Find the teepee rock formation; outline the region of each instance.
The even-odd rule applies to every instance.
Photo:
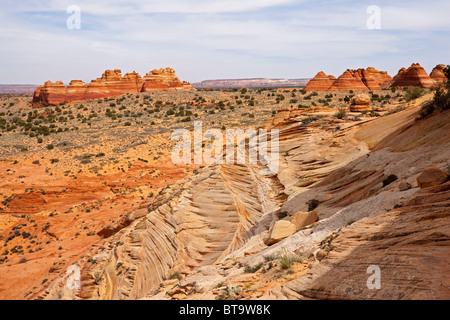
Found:
[[[331,75],[327,76],[323,71],[321,71],[316,74],[314,78],[310,80],[308,84],[305,86],[304,90],[311,91],[326,91],[331,87],[334,82],[336,78],[335,77]]]
[[[427,73],[423,67],[418,63],[413,63],[409,68],[405,70],[404,68],[400,69],[398,73],[394,78],[394,80],[391,86],[394,87],[416,87],[429,88],[435,85],[436,81],[431,78]]]
[[[333,91],[354,90],[359,91],[380,90],[388,87],[392,79],[386,71],[379,71],[371,66],[366,69],[355,69],[357,70],[348,69],[340,76],[337,79],[333,76],[327,76],[324,72],[320,72],[312,79],[310,81],[304,89],[308,91]]]
[[[430,78],[434,80],[438,84],[442,83],[447,80],[444,72],[444,70],[446,67],[447,66],[443,64],[439,64],[434,68],[430,74]]]

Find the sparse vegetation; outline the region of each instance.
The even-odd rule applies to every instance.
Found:
[[[278,258],[280,266],[283,269],[289,269],[294,263],[298,262],[302,262],[300,258],[295,254],[290,252],[286,249],[283,249],[279,254],[279,258]]]
[[[338,119],[343,119],[347,116],[347,112],[346,112],[345,108],[339,108],[337,112],[336,112],[334,116]]]
[[[412,101],[422,96],[425,92],[426,91],[422,88],[418,87],[412,87],[414,88],[407,89],[404,97],[405,101],[408,102]]]

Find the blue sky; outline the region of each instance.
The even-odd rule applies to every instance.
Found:
[[[319,70],[338,76],[346,69],[372,66],[380,70],[386,70],[393,76],[402,67],[418,61],[429,72],[438,63],[450,64],[450,0],[437,0],[428,2],[412,0],[408,1],[256,0],[143,0],[134,2],[119,0],[68,0],[1,0],[0,5],[0,83],[42,83],[47,80],[68,82],[73,79],[89,81],[100,76],[105,69],[121,68],[123,73],[135,71],[142,75],[155,68],[172,66],[181,79],[192,82],[211,79],[265,77],[276,78],[294,78],[313,77]],[[69,30],[65,24],[70,15],[66,11],[71,4],[81,9],[81,30]],[[376,4],[380,9],[381,29],[367,29],[367,7]]]

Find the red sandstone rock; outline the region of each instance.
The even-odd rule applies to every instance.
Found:
[[[150,71],[144,78],[134,71],[126,74],[122,77],[120,69],[110,70],[106,70],[101,77],[91,81],[89,85],[80,80],[73,80],[66,89],[61,81],[53,83],[49,81],[35,90],[33,97],[33,104],[40,104],[45,106],[52,105],[57,105],[64,102],[80,101],[118,96],[128,93],[134,93],[150,91],[179,90],[194,90],[189,82],[181,82],[176,75],[174,70],[170,68],[164,68],[157,70]]]
[[[143,79],[144,83],[142,87],[142,92],[151,91],[155,91],[167,90],[171,91],[180,90],[193,90],[189,83],[185,82],[181,82],[176,75],[174,70],[170,68],[162,68],[160,69],[155,69],[145,75]]]
[[[392,84],[392,87],[416,87],[429,88],[433,86],[436,82],[432,79],[430,77],[425,70],[421,67],[419,63],[413,63],[408,69],[404,70],[404,68],[400,69]]]
[[[354,70],[348,69],[337,79],[332,75],[327,76],[324,72],[320,72],[312,79],[310,81],[305,88],[305,90],[324,91],[360,90],[364,91],[371,90],[379,90],[387,88],[393,80],[386,71],[380,71],[372,67],[368,67],[367,69],[362,69],[362,68]]]
[[[58,105],[61,103],[65,102],[66,89],[62,81],[57,81],[54,83],[50,81],[46,81],[40,89],[39,95],[37,98],[38,102],[44,105]]]
[[[87,86],[87,84],[80,80],[72,80],[68,86],[66,90],[65,101],[70,101],[83,100],[84,96]]]
[[[85,100],[96,99],[100,99],[105,97],[109,97],[110,95],[107,85],[99,78],[91,81],[85,92],[84,99]]]
[[[369,89],[363,81],[361,69],[355,70],[347,69],[342,75],[338,77],[338,78],[329,89],[330,91],[353,90],[367,91]],[[372,81],[369,82],[372,84]]]
[[[446,81],[446,77],[444,73],[444,69],[446,68],[446,65],[442,64],[439,64],[434,68],[430,74],[430,78],[436,81],[437,84],[440,84]]]
[[[388,87],[392,81],[392,77],[385,71],[380,71],[372,67],[369,67],[365,70],[366,74],[367,74],[374,78],[377,84],[383,89]]]
[[[335,77],[330,75],[328,77],[324,72],[320,71],[321,72],[318,72],[314,78],[310,80],[308,84],[305,86],[304,90],[311,91],[327,91],[333,84],[335,80]]]

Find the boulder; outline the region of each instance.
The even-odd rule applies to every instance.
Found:
[[[351,103],[350,107],[350,111],[353,112],[359,112],[370,109],[369,108],[371,99],[370,95],[366,94],[358,94],[351,98],[350,103]]]
[[[448,174],[442,170],[436,167],[432,166],[425,169],[417,178],[418,185],[421,189],[439,185],[445,182],[448,178]]]
[[[370,95],[366,94],[358,94],[351,98],[350,103],[353,105],[370,105],[371,98]]]
[[[296,225],[286,220],[280,220],[275,223],[270,232],[270,235],[266,241],[266,245],[271,245],[280,241],[288,237],[293,234],[297,231]]]
[[[399,190],[403,192],[404,191],[406,191],[412,188],[412,187],[408,182],[404,181],[403,181],[401,182],[400,182],[399,186]]]
[[[319,218],[316,210],[308,212],[306,212],[300,211],[296,213],[291,217],[291,221],[295,226],[297,231],[301,229],[318,221],[319,221]]]

